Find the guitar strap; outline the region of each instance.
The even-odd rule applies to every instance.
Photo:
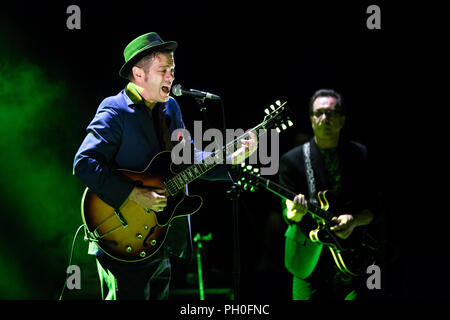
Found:
[[[304,157],[304,162],[307,181],[309,194],[309,198],[312,203],[317,204],[317,201],[315,196],[316,194],[316,188],[315,183],[314,174],[311,163],[310,152],[310,143],[309,141],[304,144],[303,145],[302,149]]]

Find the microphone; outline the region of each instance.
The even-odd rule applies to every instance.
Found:
[[[217,95],[193,89],[189,89],[189,90],[182,88],[181,84],[177,84],[172,87],[172,93],[176,96],[180,96],[182,95],[195,97],[200,98],[204,98],[214,100],[221,100],[221,98]]]

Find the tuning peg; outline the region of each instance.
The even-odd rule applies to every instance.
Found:
[[[273,105],[274,104],[270,105],[270,108],[273,110],[275,110],[275,106]]]
[[[253,168],[253,172],[258,173],[259,172],[259,168]]]
[[[291,120],[287,120],[289,121],[287,122],[289,127],[293,126],[293,122]]]
[[[283,123],[282,122],[281,126],[283,130],[286,130],[287,128],[287,126]]]
[[[274,103],[278,106],[281,106],[281,104],[280,100],[278,100]]]
[[[270,113],[269,109],[266,108],[264,111],[268,116]]]
[[[251,170],[254,168],[250,165],[247,165],[246,168],[247,170]]]
[[[276,131],[279,133],[282,131],[277,127],[276,126]]]

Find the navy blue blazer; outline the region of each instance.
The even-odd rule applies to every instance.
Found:
[[[145,169],[152,158],[158,153],[162,151],[163,145],[160,141],[153,121],[152,114],[141,100],[136,99],[127,87],[118,94],[105,99],[101,102],[93,119],[87,128],[87,134],[77,152],[73,164],[73,174],[77,177],[106,203],[115,208],[120,208],[134,187],[133,183],[124,179],[112,170],[117,168],[141,171]],[[185,256],[183,242],[191,241],[190,228],[190,216],[175,218],[165,243],[173,247],[170,251],[177,256]],[[174,98],[170,97],[168,101],[161,105],[166,116],[170,133],[179,128],[185,129],[179,105]],[[205,174],[201,179],[214,180],[231,180],[224,164],[219,166],[215,169]],[[203,157],[207,154],[197,150],[196,158]],[[172,243],[171,239],[175,239],[179,244]]]

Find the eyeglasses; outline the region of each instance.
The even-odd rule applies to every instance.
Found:
[[[334,118],[342,115],[342,112],[341,112],[337,110],[320,109],[312,113],[312,115],[318,118],[325,114],[327,118]]]

